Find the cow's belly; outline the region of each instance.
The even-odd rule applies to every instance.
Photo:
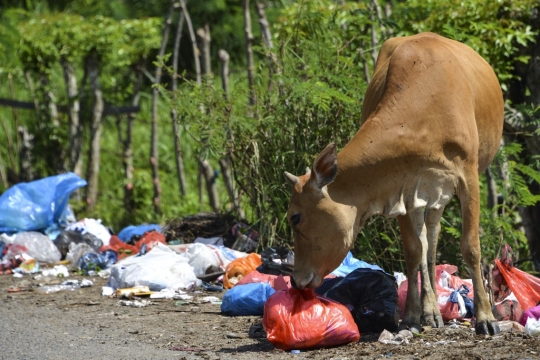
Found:
[[[383,209],[381,213],[386,216],[393,217],[406,214],[420,208],[434,209],[435,210],[445,206],[449,203],[455,193],[456,185],[456,177],[445,171],[431,171],[423,173],[417,175],[405,182],[398,191],[394,192],[393,196],[388,197]]]

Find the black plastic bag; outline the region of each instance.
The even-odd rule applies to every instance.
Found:
[[[392,332],[397,329],[400,317],[400,311],[398,303],[397,283],[393,277],[381,271],[364,268],[360,268],[355,270],[345,277],[326,279],[320,287],[315,290],[316,293],[336,301],[348,307],[361,333],[372,332],[381,332],[385,329]]]
[[[73,231],[65,230],[60,233],[54,241],[54,243],[62,255],[63,260],[69,251],[69,244],[73,242],[74,244],[82,243],[86,243],[95,250],[98,251],[103,245],[102,240],[90,233],[83,234],[77,231]]]
[[[278,246],[280,247],[270,247],[266,249],[261,253],[261,257],[262,265],[261,265],[255,269],[261,273],[273,275],[291,275],[293,269],[294,261],[294,252],[286,247]]]

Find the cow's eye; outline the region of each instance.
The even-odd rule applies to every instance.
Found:
[[[301,215],[297,213],[296,213],[291,216],[290,220],[293,227],[297,225],[300,221],[301,219]]]

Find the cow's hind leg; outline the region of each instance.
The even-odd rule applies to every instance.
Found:
[[[436,258],[438,238],[440,231],[440,220],[445,208],[441,207],[438,209],[427,209],[425,223],[426,224],[428,248],[427,257],[428,271],[429,277],[433,292],[436,298],[436,283],[435,274]],[[430,324],[431,323],[438,327],[443,327],[444,323],[437,304],[431,313],[426,313],[424,309],[424,317],[423,319],[425,323]]]
[[[404,248],[404,252],[407,270],[408,286],[404,317],[400,325],[400,329],[409,327],[412,330],[420,331],[420,319],[425,324],[436,327],[438,325],[436,320],[440,315],[428,272],[427,259],[428,246],[427,231],[424,221],[424,212],[422,208],[414,212],[398,217]],[[418,270],[420,270],[422,281],[422,292],[421,302],[418,290]]]
[[[481,264],[481,251],[479,237],[479,228],[480,206],[479,184],[476,167],[471,167],[467,173],[467,177],[460,183],[460,187],[458,193],[460,200],[462,215],[462,235],[460,244],[463,257],[468,266],[470,271],[474,289],[474,307],[476,319],[476,324],[475,329],[477,334],[489,334],[493,335],[500,332],[498,324],[493,315],[491,309],[483,283]]]

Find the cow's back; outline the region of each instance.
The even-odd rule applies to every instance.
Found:
[[[504,112],[502,93],[497,77],[487,62],[468,46],[432,33],[423,33],[418,35],[390,39],[384,43],[380,51],[374,75],[365,96],[362,112],[362,127],[374,121],[387,129],[385,136],[394,139],[396,147],[411,148],[410,152],[422,156],[435,153],[443,153],[450,160],[456,157],[462,160],[471,160],[471,154],[478,154],[478,167],[480,172],[485,170],[497,152],[501,138]]]

